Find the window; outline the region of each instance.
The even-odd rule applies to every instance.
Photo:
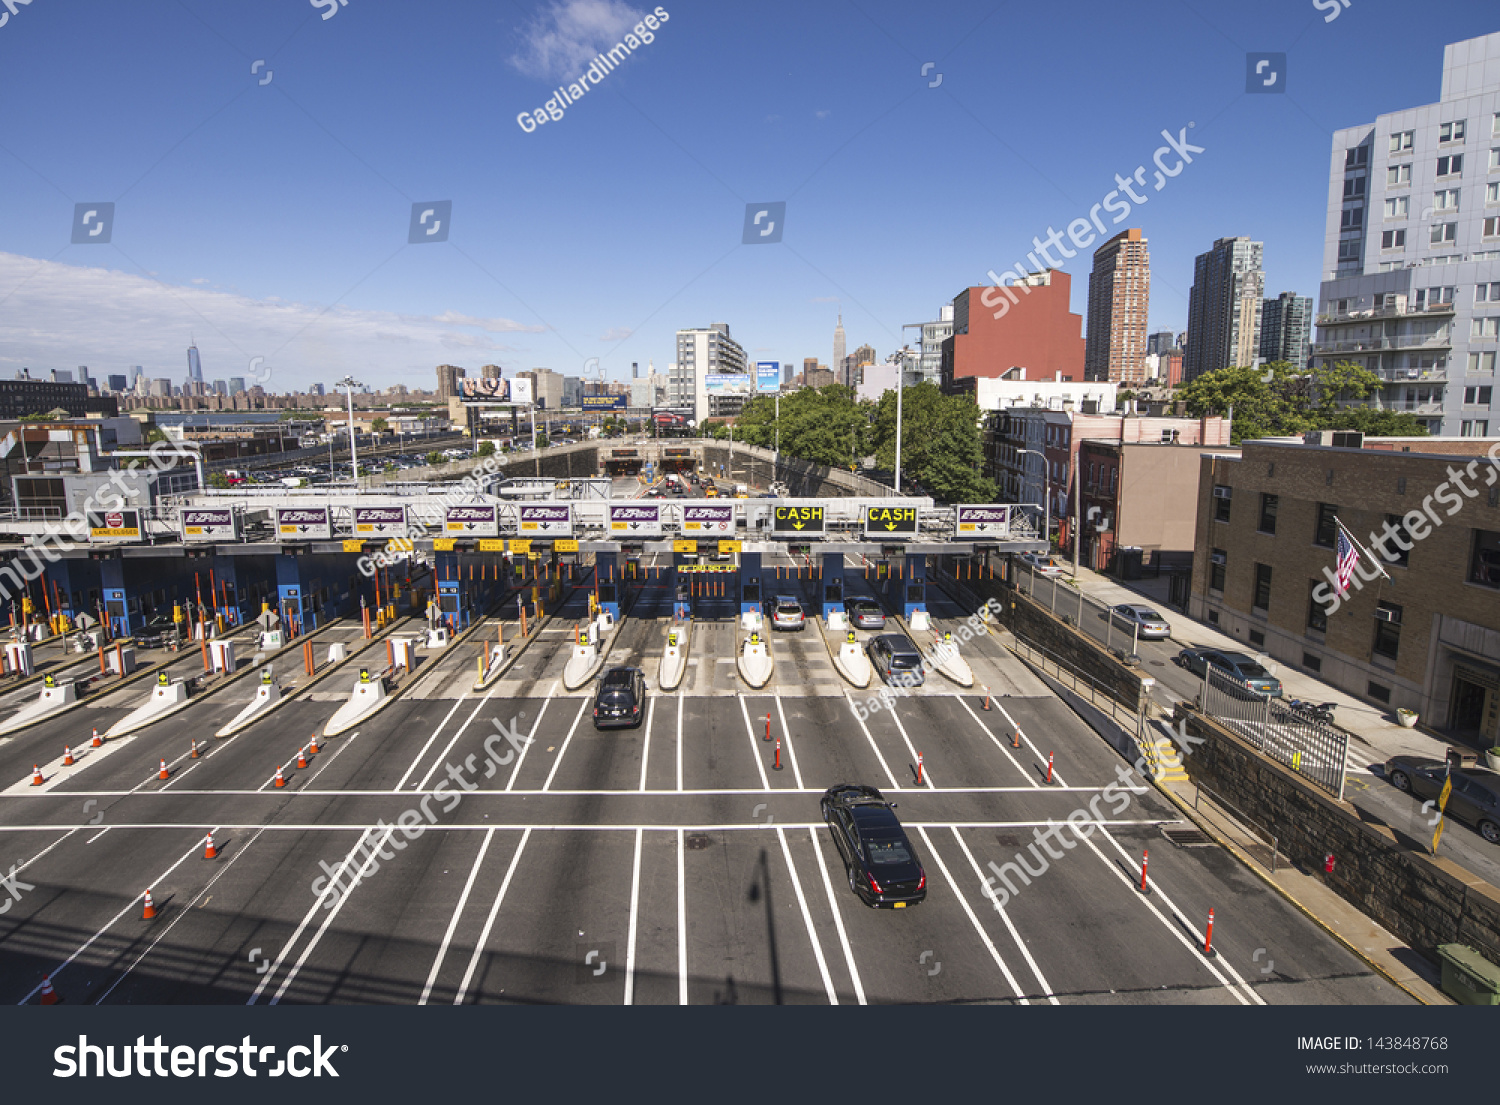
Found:
[[[1338,262],[1358,262],[1361,254],[1361,242],[1357,239],[1341,241],[1338,246]]]
[[[1464,405],[1480,405],[1488,407],[1491,403],[1492,387],[1488,386],[1480,386],[1476,387],[1466,387],[1464,393]]]
[[[1500,135],[1500,112],[1496,112],[1493,117],[1492,124],[1492,134]]]
[[[1222,549],[1211,549],[1209,577],[1209,586],[1211,590],[1223,591],[1225,586],[1227,555]],[[1500,581],[1495,585],[1500,587]],[[1496,556],[1500,556],[1499,551]],[[1500,565],[1499,560],[1496,565]]]
[[[1414,143],[1414,131],[1394,132],[1390,137],[1389,152],[1393,154],[1413,149]]]
[[[1488,302],[1500,302],[1500,282],[1476,284],[1475,303]]]
[[[1363,228],[1362,207],[1343,209],[1341,216],[1341,230],[1358,230]]]
[[[1322,581],[1315,579],[1309,581],[1309,597],[1306,618],[1306,629],[1318,632],[1326,632],[1327,626],[1327,614],[1326,607],[1313,596],[1321,585],[1324,585]]]
[[[1391,187],[1409,185],[1411,181],[1411,173],[1412,165],[1408,163],[1399,165],[1392,165],[1387,167],[1387,186]]]
[[[1500,336],[1500,316],[1488,316],[1471,318],[1471,337],[1480,338],[1491,338]]]
[[[1255,581],[1253,599],[1253,609],[1264,613],[1268,611],[1270,601],[1272,570],[1271,566],[1257,563],[1255,567]]]
[[[1405,247],[1406,241],[1406,229],[1383,231],[1381,237],[1381,249],[1400,249]]]
[[[1389,602],[1382,601],[1377,603],[1375,614],[1375,632],[1373,646],[1373,653],[1395,661],[1398,654],[1402,613],[1402,607]]]
[[[1462,142],[1465,137],[1466,120],[1460,120],[1441,124],[1439,130],[1439,143]]]
[[[1398,196],[1385,199],[1384,204],[1384,218],[1388,220],[1408,218],[1410,196]]]
[[[1337,532],[1337,508],[1335,504],[1319,503],[1317,507],[1317,512],[1313,544],[1328,548],[1334,548],[1336,544]]]
[[[1360,176],[1346,178],[1344,182],[1343,199],[1350,199],[1363,198],[1365,194],[1365,176]]]
[[[1215,485],[1213,489],[1214,505],[1214,517],[1216,521],[1226,523],[1230,521],[1232,488],[1224,485]]]
[[[1469,582],[1500,589],[1500,532],[1475,530],[1471,559]]]
[[[1443,189],[1434,193],[1432,211],[1442,211],[1457,210],[1459,206],[1460,189]]]
[[[1302,666],[1311,672],[1316,674],[1321,672],[1321,658],[1313,654],[1304,651],[1302,658]]]
[[[1488,420],[1463,420],[1461,424],[1461,437],[1488,437]]]
[[[1493,350],[1488,352],[1471,352],[1469,355],[1468,370],[1470,374],[1493,374],[1496,364],[1496,354]]]
[[[1489,183],[1486,188],[1485,199],[1485,204],[1493,204],[1500,203],[1500,181]]]
[[[1450,286],[1435,286],[1416,290],[1416,307],[1421,308],[1425,306],[1436,306],[1440,304],[1453,304],[1457,288]]]
[[[1380,548],[1384,550],[1383,559],[1388,563],[1403,567],[1409,567],[1410,546],[1414,544],[1414,540],[1408,532],[1404,524],[1403,515],[1385,515],[1388,526],[1388,532],[1393,535],[1381,543]]]
[[[1278,495],[1262,493],[1261,498],[1261,508],[1258,529],[1261,532],[1274,535],[1276,531],[1276,524],[1279,499]]]
[[[1453,175],[1458,175],[1462,174],[1463,154],[1442,156],[1437,159],[1437,177],[1443,177]]]
[[[1265,643],[1265,633],[1259,630],[1251,629],[1247,635],[1250,645],[1256,648],[1263,648]]]
[[[1500,217],[1488,217],[1483,220],[1482,229],[1482,236],[1487,238],[1500,236]]]
[[[1457,223],[1453,222],[1433,224],[1430,234],[1430,244],[1435,245],[1450,244],[1456,241],[1457,233]]]
[[[1365,167],[1368,163],[1369,147],[1364,145],[1346,150],[1345,170]]]
[[[1493,170],[1500,168],[1500,148],[1492,148],[1489,153],[1489,160],[1488,169]]]

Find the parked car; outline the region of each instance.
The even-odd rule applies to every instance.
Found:
[[[854,598],[846,598],[843,605],[845,613],[851,625],[858,629],[881,630],[885,629],[885,616],[879,605],[870,599]]]
[[[1243,684],[1252,691],[1276,698],[1282,698],[1284,693],[1281,682],[1273,676],[1252,657],[1242,653],[1225,651],[1209,648],[1184,648],[1176,658],[1176,662],[1187,670],[1196,675],[1202,676],[1208,664]]]
[[[820,800],[820,812],[847,867],[849,886],[863,902],[872,907],[904,908],[925,901],[925,871],[896,814],[894,804],[886,802],[878,789],[868,786],[844,784],[830,788]]]
[[[802,630],[805,626],[805,617],[801,606],[796,598],[786,595],[777,595],[774,600],[772,615],[772,629],[793,630]]]
[[[1054,578],[1066,574],[1066,569],[1055,557],[1044,554],[1023,554],[1020,559],[1036,573],[1048,578]]]
[[[909,638],[902,634],[882,634],[871,639],[867,647],[867,652],[874,667],[884,681],[889,684],[898,682],[906,686],[920,686],[925,682],[924,664],[921,654]]]
[[[1451,774],[1453,788],[1445,808],[1446,814],[1477,829],[1488,843],[1500,844],[1500,773],[1477,767],[1453,767]],[[1402,755],[1391,758],[1384,766],[1385,777],[1398,789],[1423,799],[1438,799],[1448,773],[1448,767],[1445,762],[1417,756]]]
[[[599,680],[593,712],[595,730],[639,726],[644,716],[646,689],[644,674],[640,668],[622,666],[609,669]]]
[[[1117,627],[1137,634],[1140,639],[1153,640],[1170,638],[1171,628],[1168,622],[1154,609],[1144,605],[1125,603],[1111,607],[1109,613],[1112,622]]]

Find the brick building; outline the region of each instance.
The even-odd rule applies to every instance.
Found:
[[[944,393],[973,392],[973,377],[999,377],[1016,366],[1028,368],[1033,379],[1084,380],[1085,341],[1082,335],[1082,317],[1069,311],[1071,279],[1066,273],[1050,269],[1004,287],[970,287],[954,298],[953,334],[942,342],[941,377]]]

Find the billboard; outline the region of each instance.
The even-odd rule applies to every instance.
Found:
[[[299,507],[295,508],[276,508],[277,533],[279,537],[300,540],[332,540],[332,528],[331,513],[328,507]]]
[[[751,390],[753,379],[749,374],[717,374],[711,373],[704,376],[705,391],[709,394],[748,394]]]
[[[992,505],[960,505],[956,507],[956,534],[960,537],[992,536],[1005,537],[1009,535],[1012,506],[1006,505]]]
[[[518,509],[518,524],[520,533],[524,536],[556,536],[571,537],[573,532],[571,505],[566,503],[529,503],[520,505]]]
[[[683,503],[683,531],[691,533],[731,534],[735,531],[734,508],[731,504],[711,504]]]
[[[632,503],[610,503],[608,507],[608,528],[611,537],[635,538],[640,537],[658,537],[662,534],[661,509],[660,504]]]
[[[781,380],[780,362],[773,361],[756,362],[756,390],[760,392],[774,392],[780,390]]]
[[[464,403],[509,403],[519,405],[529,405],[533,404],[532,381],[526,378],[516,378],[508,380],[503,378],[487,379],[462,378],[458,381],[460,388],[460,397]]]
[[[87,517],[91,540],[141,541],[142,537],[140,510],[119,510],[115,511],[88,512]]]
[[[447,535],[456,536],[497,537],[499,533],[497,509],[494,505],[461,505],[446,507],[444,531]]]
[[[211,541],[236,541],[239,537],[234,511],[230,508],[183,508],[180,518],[184,542]]]
[[[580,397],[582,411],[595,411],[625,409],[628,405],[628,397],[624,395],[585,395]]]

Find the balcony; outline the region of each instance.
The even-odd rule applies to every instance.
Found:
[[[1432,317],[1451,316],[1456,312],[1453,302],[1419,306],[1369,308],[1341,313],[1315,315],[1315,323],[1319,326],[1350,324],[1371,320],[1392,319],[1411,317]]]
[[[1384,382],[1396,384],[1445,383],[1449,377],[1449,370],[1445,368],[1436,368],[1432,369],[1383,369],[1375,371],[1375,375]]]
[[[1312,343],[1311,350],[1314,355],[1392,351],[1448,350],[1452,348],[1451,335],[1428,336],[1424,334],[1386,338],[1371,338],[1348,341]]]

